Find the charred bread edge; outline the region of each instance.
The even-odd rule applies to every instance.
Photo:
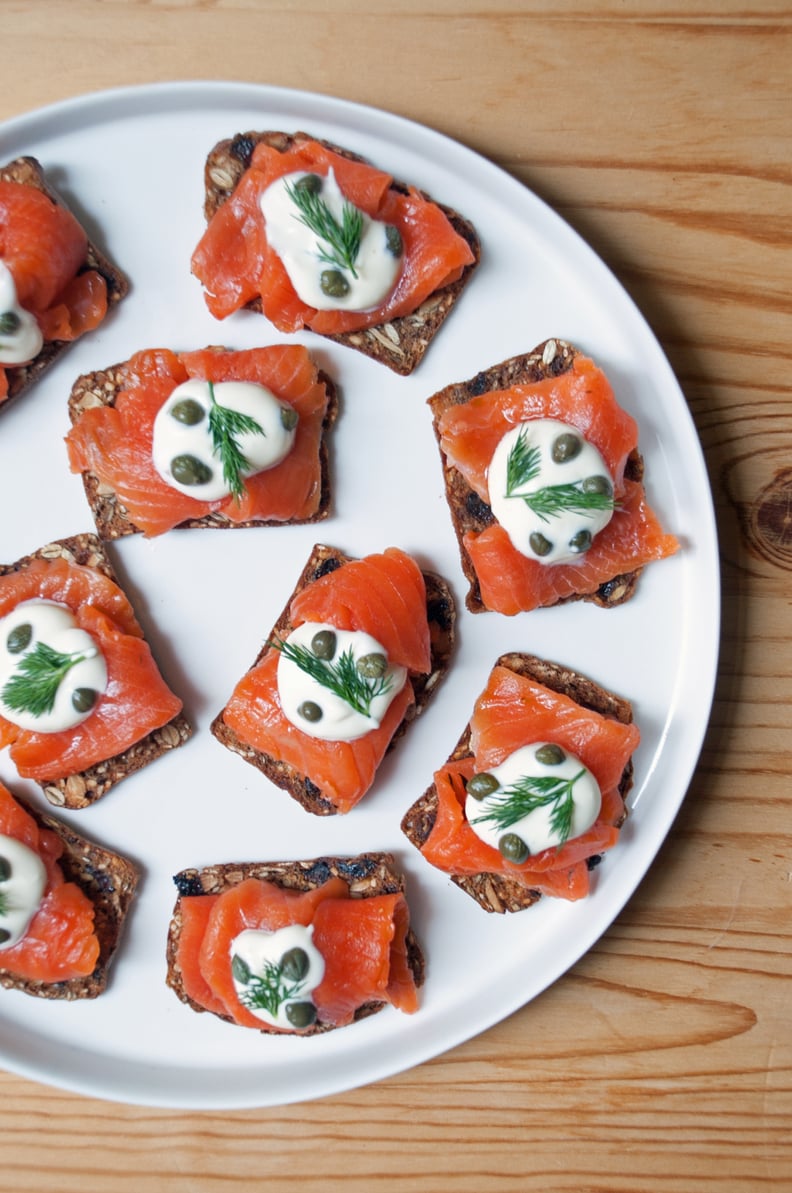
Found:
[[[352,348],[385,365],[401,375],[409,375],[421,361],[432,340],[451,311],[480,259],[480,242],[473,225],[455,210],[439,203],[421,191],[422,198],[435,203],[444,213],[455,230],[468,244],[474,255],[475,261],[465,268],[458,280],[436,291],[428,297],[417,311],[369,329],[329,335],[324,338]],[[205,167],[205,194],[204,213],[207,221],[233,192],[249,164],[256,145],[263,142],[284,153],[297,142],[313,139],[346,159],[369,164],[364,158],[342,147],[303,132],[292,134],[271,131],[263,132],[249,131],[217,143],[208,155]],[[394,180],[391,188],[404,193],[409,189],[407,184]],[[247,309],[261,311],[260,298],[247,303]]]
[[[495,665],[505,666],[517,674],[526,676],[558,693],[568,696],[581,706],[625,724],[631,723],[633,719],[631,703],[567,667],[519,651],[499,656]],[[483,872],[472,876],[450,876],[453,882],[478,902],[486,911],[499,913],[519,911],[535,903],[541,896],[540,892],[528,888],[511,878],[493,873]],[[419,851],[433,829],[438,803],[436,787],[433,783],[405,814],[401,824],[402,831]],[[469,722],[448,760],[454,761],[471,756]],[[622,798],[626,797],[633,784],[633,763],[630,759],[625,767],[619,787]]]
[[[20,990],[37,997],[68,1000],[89,999],[99,996],[107,986],[109,968],[118,947],[127,914],[139,881],[139,869],[127,858],[86,838],[68,826],[38,810],[22,796],[14,795],[17,802],[30,814],[40,827],[55,832],[64,844],[64,851],[59,862],[65,880],[75,883],[91,901],[95,909],[94,928],[100,944],[99,958],[92,974],[64,981],[49,983],[21,978],[0,968],[0,987]]]
[[[320,498],[316,513],[303,519],[274,520],[254,519],[242,522],[233,522],[220,513],[208,514],[198,518],[187,519],[174,528],[238,529],[269,526],[283,526],[317,522],[325,519],[328,515],[331,497],[329,474],[329,454],[325,437],[336,421],[338,410],[338,397],[336,385],[326,373],[319,369],[318,378],[325,386],[328,398],[319,449],[320,481]],[[115,492],[91,471],[82,472],[83,487],[100,537],[106,542],[141,532]],[[113,407],[122,388],[124,363],[119,363],[102,370],[80,376],[74,384],[68,402],[70,421],[75,425],[85,410],[100,406]]]
[[[449,589],[441,577],[431,572],[423,572],[427,590],[427,610],[430,628],[436,630],[432,637],[432,666],[429,675],[410,675],[408,679],[415,693],[415,701],[395,733],[388,748],[390,750],[415,718],[422,712],[448,668],[455,638],[455,605]],[[318,815],[330,815],[338,813],[336,807],[309,778],[300,774],[287,763],[259,751],[242,741],[225,722],[221,711],[211,724],[211,731],[218,741],[256,767],[275,784],[286,791],[308,811]],[[351,557],[330,546],[315,545],[293,591],[268,639],[275,634],[286,637],[293,627],[289,619],[289,607],[296,594],[308,584],[349,561]],[[255,666],[269,648],[265,642],[251,666]]]
[[[550,339],[541,343],[530,353],[513,357],[480,372],[469,380],[447,386],[427,400],[432,411],[434,430],[442,461],[446,496],[458,545],[462,569],[469,585],[465,606],[473,613],[485,612],[487,608],[482,601],[479,582],[469,555],[464,546],[463,537],[467,532],[480,533],[495,521],[490,506],[481,499],[467,483],[462,475],[448,460],[440,445],[439,420],[446,410],[490,391],[506,389],[514,385],[535,383],[567,372],[580,351],[561,339]],[[559,600],[558,604],[581,600],[592,602],[602,607],[614,607],[627,601],[634,593],[642,567],[631,572],[617,575],[601,585],[593,594],[574,594]],[[628,479],[639,481],[643,478],[643,460],[635,449],[628,458],[625,474]]]
[[[37,357],[27,365],[5,366],[8,380],[8,396],[0,405],[5,406],[31,386],[59,356],[71,346],[72,341],[50,341],[45,343]],[[16,182],[35,187],[58,205],[68,209],[68,205],[48,181],[40,164],[34,157],[25,156],[15,159],[0,169],[0,180]],[[127,294],[129,287],[126,277],[94,243],[89,240],[85,261],[79,272],[93,268],[104,277],[107,285],[108,308],[114,306]]]
[[[97,763],[81,772],[39,781],[47,801],[56,806],[77,809],[89,806],[124,778],[147,765],[163,754],[183,744],[192,735],[192,728],[184,715],[179,713],[167,723],[153,731],[120,754]],[[71,562],[89,567],[104,574],[123,590],[100,540],[94,534],[82,534],[51,542],[10,565],[0,565],[0,576],[21,571],[35,559],[55,559],[62,557]]]
[[[177,959],[177,950],[182,921],[180,907],[181,897],[220,893],[251,877],[268,880],[282,887],[302,891],[314,889],[333,877],[340,877],[348,883],[352,896],[360,898],[403,892],[405,888],[404,877],[397,869],[392,855],[386,852],[371,852],[352,857],[323,857],[306,861],[278,862],[230,863],[182,870],[173,877],[179,892],[168,931],[166,954],[167,958],[166,983],[183,1002],[199,1012],[207,1011],[185,993]],[[425,959],[413,931],[409,929],[406,941],[407,957],[417,987],[423,985],[425,974]],[[355,1021],[377,1012],[385,1006],[384,1001],[369,1001],[357,1009],[354,1016]],[[334,1025],[318,1023],[305,1032],[293,1033],[302,1036],[318,1034],[335,1029]],[[261,1031],[266,1034],[284,1034],[271,1032],[263,1023]],[[229,1016],[220,1015],[226,1022],[234,1022]]]

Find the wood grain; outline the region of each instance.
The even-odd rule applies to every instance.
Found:
[[[101,0],[74,2],[4,0],[0,120],[81,92],[164,79],[225,77],[316,90],[400,113],[459,139],[499,163],[546,199],[593,245],[640,305],[671,360],[690,405],[712,478],[723,566],[722,658],[710,731],[687,799],[666,844],[643,884],[605,937],[563,980],[509,1020],[443,1057],[369,1088],[300,1107],[244,1112],[185,1114],[105,1104],[0,1074],[0,1189],[16,1193],[272,1190],[419,1190],[431,1193],[530,1190],[743,1193],[792,1188],[792,843],[790,836],[792,477],[790,372],[792,247],[792,11],[788,0],[628,1],[396,0],[384,15],[366,0],[318,0],[298,6],[267,0]]]

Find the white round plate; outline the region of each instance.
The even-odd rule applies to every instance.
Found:
[[[359,354],[306,333],[299,335],[341,387],[342,411],[332,438],[333,513],[317,527],[175,532],[150,541],[135,535],[109,548],[158,659],[197,729],[192,740],[81,812],[63,813],[78,830],[136,859],[144,875],[105,994],[95,1001],[59,1004],[0,990],[0,1064],[38,1080],[109,1099],[180,1108],[250,1107],[291,1103],[356,1087],[414,1066],[481,1032],[538,995],[592,946],[630,897],[663,841],[688,787],[706,729],[716,668],[719,612],[717,544],[706,472],[689,408],[645,320],[601,261],[562,220],[513,178],[456,142],[395,116],[326,97],[253,85],[197,82],[148,86],[91,95],[12,120],[0,129],[3,160],[33,154],[131,281],[131,293],[104,326],[71,348],[33,391],[0,413],[1,560],[10,562],[55,538],[94,529],[79,478],[69,473],[64,445],[68,393],[77,375],[121,361],[142,347],[198,348],[214,342],[238,349],[283,339],[263,317],[240,313],[220,324],[209,316],[188,262],[202,230],[203,162],[215,141],[251,129],[305,130],[351,149],[467,215],[482,236],[483,263],[416,373],[404,379]],[[462,579],[426,399],[436,390],[555,335],[574,342],[608,372],[618,399],[638,420],[650,502],[683,546],[676,557],[646,568],[634,600],[610,612],[580,603],[512,618],[464,612]],[[383,766],[375,787],[348,817],[314,818],[213,738],[208,726],[269,632],[316,540],[359,555],[397,544],[449,579],[460,605],[458,652],[435,701]],[[641,734],[628,822],[619,844],[596,871],[592,897],[573,905],[547,899],[518,916],[489,915],[422,859],[400,832],[400,819],[455,744],[496,656],[522,649],[573,667],[632,700]],[[429,961],[419,1012],[408,1017],[390,1008],[349,1028],[307,1039],[265,1037],[192,1012],[165,985],[165,936],[175,896],[173,872],[214,862],[307,858],[368,850],[391,849],[406,873],[414,926]],[[12,790],[42,797],[1,754],[0,776]]]

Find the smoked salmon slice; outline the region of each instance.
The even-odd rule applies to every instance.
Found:
[[[631,721],[608,715],[573,697],[579,691],[603,693],[567,670],[547,665],[550,673],[560,677],[558,690],[535,679],[523,656],[505,656],[491,671],[486,687],[477,700],[468,727],[455,754],[435,773],[433,786],[405,818],[402,827],[429,863],[461,880],[497,875],[535,895],[547,894],[573,901],[586,896],[590,892],[589,860],[612,848],[618,842],[620,825],[625,816],[624,795],[631,780],[631,758],[640,741],[640,732]],[[511,861],[477,835],[465,815],[466,783],[474,775],[491,771],[522,746],[539,742],[552,742],[575,756],[595,776],[603,798],[599,813],[591,828],[557,846],[541,850],[519,863]],[[422,832],[416,833],[415,826],[428,807],[430,811]],[[620,718],[629,715],[620,703]],[[498,906],[490,906],[487,910],[504,910]]]
[[[103,392],[104,374],[83,378],[74,388],[70,408],[73,425],[65,440],[71,469],[83,475],[101,535],[108,538],[138,530],[151,537],[186,524],[221,524],[234,526],[312,521],[323,515],[327,507],[325,433],[337,414],[334,389],[302,346],[290,345],[235,351],[208,349],[178,354],[166,349],[144,350],[112,371],[115,395],[110,404],[95,403],[95,394]],[[183,493],[166,483],[155,469],[152,454],[155,418],[160,408],[176,387],[194,377],[209,381],[250,381],[265,387],[297,413],[298,419],[293,447],[280,464],[247,478],[240,499],[232,495],[210,502]],[[126,513],[123,519],[102,520],[103,503],[92,499],[97,483],[112,490]]]
[[[231,196],[216,210],[192,256],[192,271],[204,286],[206,302],[213,315],[222,319],[254,300],[259,302],[264,315],[282,332],[294,332],[305,326],[323,335],[336,335],[376,326],[416,311],[429,296],[458,280],[465,269],[476,261],[469,244],[454,228],[444,212],[413,188],[394,189],[392,176],[313,140],[296,138],[292,145],[284,151],[262,141],[256,145],[249,165]],[[404,249],[402,268],[391,294],[375,309],[363,311],[320,311],[299,300],[280,257],[269,244],[259,200],[267,187],[279,178],[299,170],[325,176],[332,170],[344,197],[372,218],[398,228]]]
[[[409,910],[402,890],[354,898],[346,881],[334,875],[312,890],[292,890],[267,879],[247,877],[217,894],[181,896],[178,906],[180,925],[173,957],[182,996],[201,1009],[209,1010],[241,1026],[275,1032],[288,1030],[273,1024],[265,1024],[239,1000],[232,969],[232,943],[242,931],[252,929],[271,933],[293,925],[312,926],[312,941],[324,960],[324,974],[311,995],[317,1014],[311,1031],[349,1025],[361,1011],[389,1004],[408,1014],[418,1009],[417,981],[408,951]]]
[[[0,950],[0,971],[31,982],[57,983],[92,974],[99,958],[100,944],[94,928],[95,910],[91,901],[75,883],[65,882],[59,861],[63,852],[62,842],[56,833],[39,827],[34,819],[13,797],[4,785],[0,784],[0,837],[10,837],[20,842],[39,856],[46,869],[46,883],[41,901],[23,937],[13,946]],[[0,880],[0,907],[4,885]]]

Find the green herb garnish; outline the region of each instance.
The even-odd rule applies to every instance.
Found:
[[[528,442],[527,428],[522,426],[516,441],[509,452],[507,460],[507,484],[506,497],[523,496],[516,491],[536,478],[540,472],[540,450],[538,446],[532,445]]]
[[[368,717],[373,699],[390,691],[392,684],[392,676],[366,677],[360,673],[351,648],[343,652],[336,661],[330,661],[317,657],[310,648],[276,639],[271,644],[304,672],[324,687],[333,692],[358,712]]]
[[[543,523],[568,511],[587,517],[597,511],[612,510],[615,505],[611,487],[585,489],[576,484],[565,484],[546,486],[529,493],[517,492],[540,474],[540,449],[527,443],[527,428],[523,427],[507,458],[507,498],[518,497]]]
[[[207,381],[210,403],[208,418],[208,426],[213,446],[213,453],[221,460],[224,480],[235,500],[239,502],[244,491],[243,472],[252,466],[240,448],[237,437],[246,433],[265,435],[263,428],[252,416],[221,405],[216,400],[213,382]]]
[[[254,974],[241,956],[234,954],[231,964],[233,977],[242,988],[238,996],[241,1003],[250,1011],[263,1010],[276,1019],[281,1006],[298,995],[303,984],[302,979],[291,980],[286,976],[282,964],[265,960],[262,974]]]
[[[59,686],[69,671],[76,665],[93,656],[80,652],[65,654],[54,649],[43,642],[38,642],[34,649],[21,657],[15,674],[7,681],[2,690],[2,698],[7,708],[15,712],[26,712],[36,717],[52,711]]]
[[[574,809],[573,786],[586,772],[584,767],[576,775],[569,779],[550,776],[525,776],[499,793],[487,797],[487,811],[471,820],[471,824],[480,823],[491,823],[500,831],[510,828],[534,810],[553,805],[550,817],[550,830],[559,836],[559,844],[563,844],[569,837]]]
[[[341,221],[337,219],[322,196],[309,188],[298,187],[287,182],[285,186],[288,195],[299,210],[298,220],[306,226],[325,245],[319,245],[319,257],[324,262],[349,271],[354,278],[358,277],[355,264],[360,249],[363,230],[363,213],[349,202],[344,202]]]

